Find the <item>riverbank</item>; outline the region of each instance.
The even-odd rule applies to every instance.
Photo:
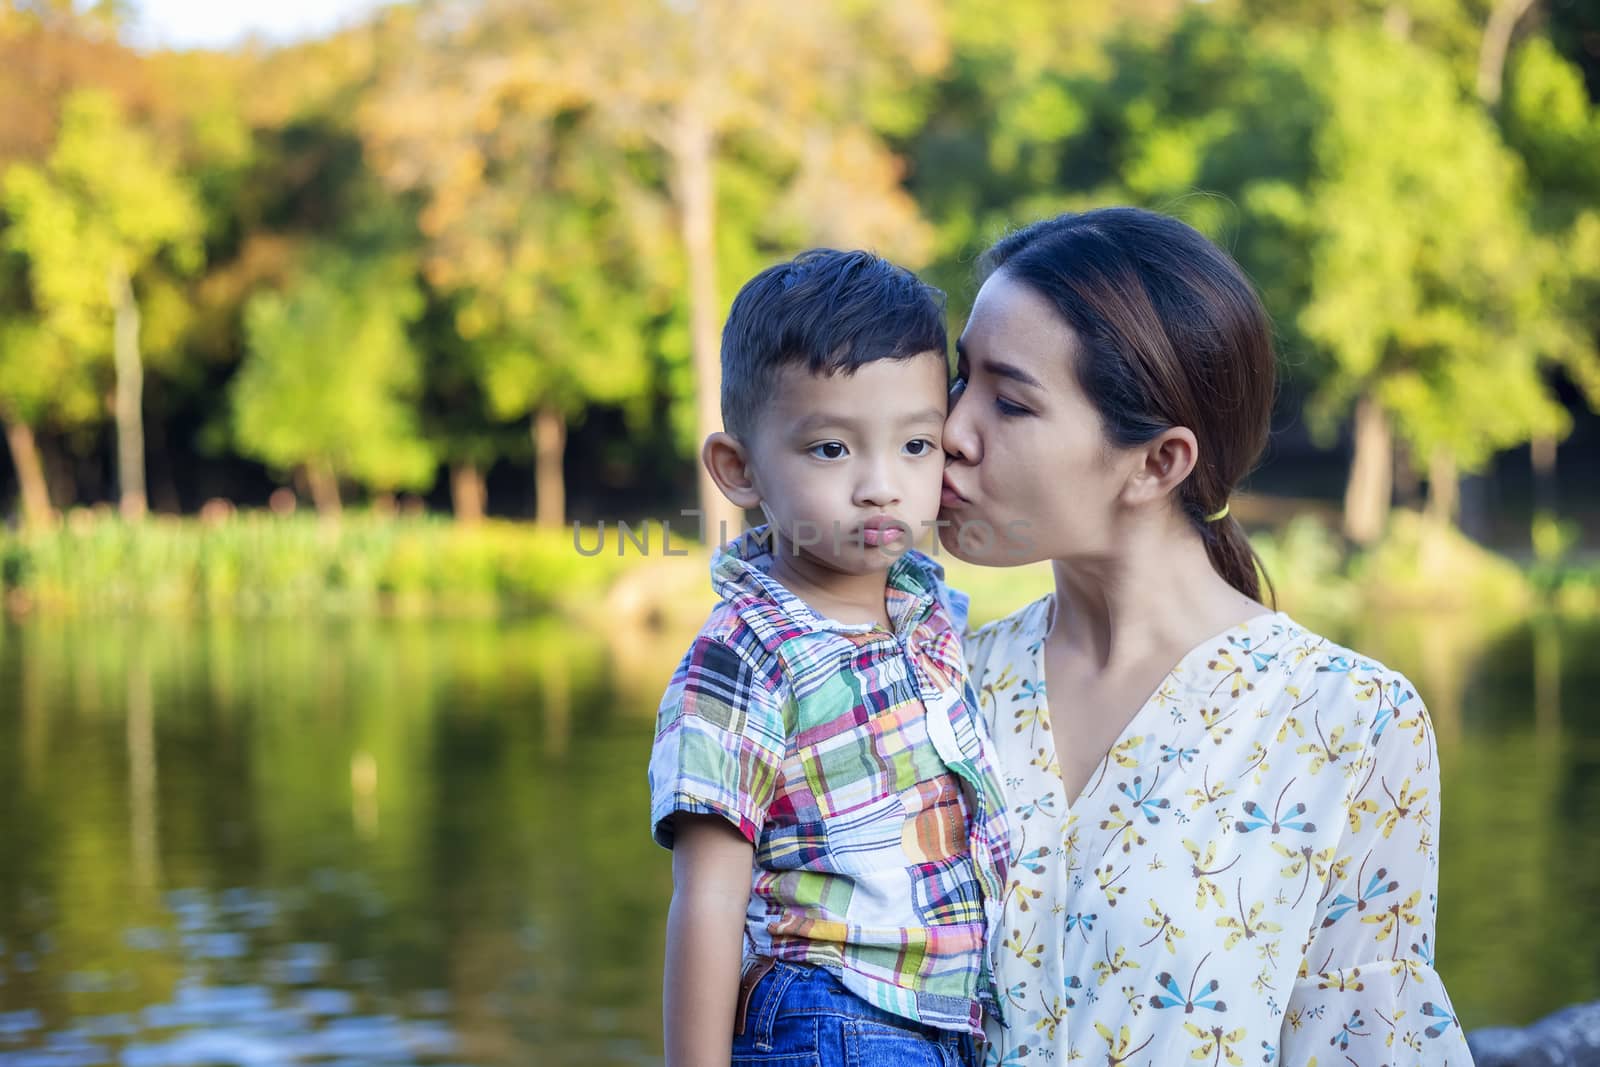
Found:
[[[442,517],[350,514],[334,525],[309,517],[247,512],[212,519],[157,517],[133,527],[108,514],[80,511],[49,531],[0,531],[0,594],[10,615],[217,615],[271,617],[391,615],[457,617],[556,615],[582,622],[663,628],[698,621],[710,604],[706,548],[662,535],[660,525],[549,530],[504,520],[464,525]],[[1600,615],[1600,562],[1574,562],[1551,556],[1521,564],[1484,549],[1453,530],[1437,530],[1413,512],[1395,512],[1385,540],[1371,550],[1355,551],[1314,515],[1251,534],[1284,608],[1326,619],[1350,617],[1384,609],[1475,610],[1516,617],[1545,613],[1582,617]],[[940,554],[952,583],[971,594],[977,619],[998,616],[1049,590],[1049,568],[977,569]]]

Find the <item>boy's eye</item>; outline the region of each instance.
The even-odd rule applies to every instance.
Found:
[[[919,457],[930,453],[934,448],[933,443],[926,439],[914,439],[906,443],[905,450],[907,454],[913,457]]]
[[[842,458],[848,451],[841,442],[831,441],[815,445],[808,449],[808,454],[817,458],[830,460]]]

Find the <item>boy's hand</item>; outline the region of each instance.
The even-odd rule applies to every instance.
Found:
[[[721,817],[680,813],[674,817],[673,875],[674,888],[668,920],[664,988],[666,1067],[722,1067],[729,1063],[740,974],[745,915],[751,890],[754,847],[733,827]]]

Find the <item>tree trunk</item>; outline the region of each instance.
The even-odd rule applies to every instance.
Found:
[[[1534,511],[1554,513],[1558,505],[1556,476],[1557,443],[1553,437],[1541,436],[1530,441],[1530,461],[1533,477]]]
[[[1344,532],[1352,541],[1365,545],[1375,542],[1383,530],[1392,497],[1393,443],[1388,415],[1373,397],[1363,396],[1358,400],[1355,411],[1354,452],[1344,498]]]
[[[450,478],[453,512],[457,521],[466,524],[477,524],[484,518],[486,507],[486,488],[483,474],[475,463],[463,461],[452,465]]]
[[[1403,442],[1396,442],[1391,450],[1393,455],[1392,470],[1392,505],[1396,507],[1417,509],[1422,501],[1422,483],[1409,449]]]
[[[47,482],[38,447],[31,426],[7,417],[3,422],[7,442],[19,483],[24,521],[30,528],[41,528],[48,525],[53,515]]]
[[[117,430],[118,482],[121,514],[125,520],[140,521],[147,512],[142,415],[143,372],[139,348],[140,315],[127,273],[119,267],[113,267],[109,279],[110,297],[115,310],[114,357],[116,382],[115,397],[115,415]]]
[[[65,452],[59,440],[48,436],[37,439],[37,447],[44,470],[52,507],[59,514],[74,506],[80,498],[80,474],[88,474],[90,479],[88,499],[93,502],[99,500],[99,463],[92,463],[86,471],[78,458]]]
[[[535,411],[532,432],[535,455],[536,524],[541,527],[556,528],[565,524],[565,489],[563,468],[566,437],[565,421],[557,408],[542,405]]]
[[[695,369],[697,434],[701,441],[722,427],[720,408],[720,355],[715,241],[714,132],[692,93],[687,95],[677,111],[671,147],[675,192],[678,203],[682,238],[688,263],[691,342]],[[743,514],[719,491],[702,462],[698,464],[699,503],[705,544],[717,545],[738,535]]]
[[[159,803],[157,752],[153,721],[152,685],[148,666],[143,660],[144,650],[137,641],[132,645],[140,661],[130,666],[126,673],[127,716],[126,735],[128,754],[128,801],[132,855],[131,868],[136,889],[145,896],[154,895],[160,886]]]
[[[1412,27],[1412,17],[1410,12],[1404,5],[1397,3],[1391,3],[1386,7],[1383,15],[1382,24],[1385,31],[1395,39],[1403,41],[1410,39]]]
[[[1460,494],[1459,474],[1453,451],[1440,447],[1435,449],[1430,458],[1428,474],[1429,480],[1426,514],[1435,525],[1443,527],[1453,523],[1458,513]]]
[[[343,514],[337,476],[331,466],[323,461],[310,461],[305,466],[305,475],[317,512],[322,518],[332,520],[338,519]]]
[[[1498,106],[1503,90],[1504,69],[1512,38],[1518,22],[1532,5],[1533,0],[1495,0],[1486,25],[1481,43],[1477,75],[1477,92],[1480,99],[1490,107]]]

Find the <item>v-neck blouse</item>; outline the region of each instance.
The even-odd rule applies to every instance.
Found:
[[[1303,629],[1282,613],[1260,615],[1199,645],[1182,658],[1112,744],[1073,805],[1067,805],[1051,730],[1042,654],[1052,598],[1048,596],[968,636],[970,676],[994,739],[1007,801],[1013,856],[993,962],[1007,1017],[988,1023],[990,1064],[1232,1064],[1471,1064],[1461,1028],[1433,966],[1437,878],[1438,766],[1432,727],[1422,703],[1405,677]]]

